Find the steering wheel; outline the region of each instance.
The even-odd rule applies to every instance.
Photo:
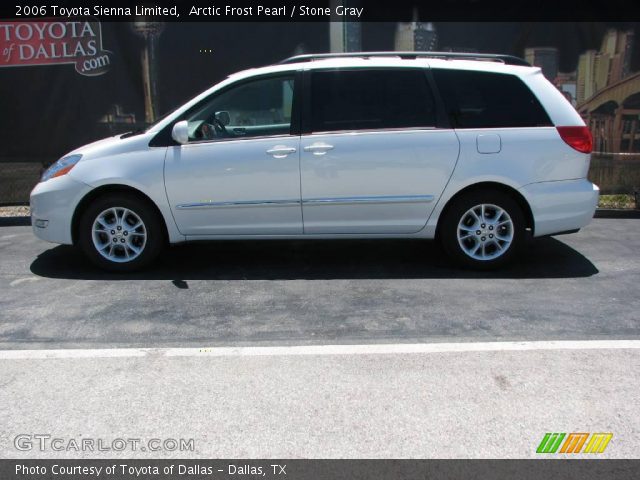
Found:
[[[229,136],[226,128],[222,122],[214,116],[210,120],[212,123],[203,122],[199,128],[202,138],[207,140]]]

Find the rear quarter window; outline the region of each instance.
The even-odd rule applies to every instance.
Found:
[[[550,118],[532,91],[516,75],[458,70],[434,69],[433,75],[453,128],[485,128],[553,126]]]

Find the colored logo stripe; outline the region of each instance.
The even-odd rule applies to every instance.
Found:
[[[590,453],[603,453],[608,445],[613,435],[612,433],[606,432],[593,433],[589,439],[589,433],[580,432],[564,433],[557,432],[555,433],[546,433],[541,442],[537,448],[536,453],[548,453],[552,454],[556,452],[564,454]],[[558,449],[562,443],[562,446],[559,452]],[[582,450],[586,442],[586,447]]]
[[[579,453],[583,446],[589,436],[589,433],[570,433],[564,443],[559,453]]]
[[[609,442],[612,437],[612,433],[593,433],[591,438],[584,451],[584,453],[603,453]]]
[[[564,433],[546,433],[542,441],[535,452],[539,453],[555,453],[566,434]]]

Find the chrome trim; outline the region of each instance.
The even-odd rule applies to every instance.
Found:
[[[231,207],[254,206],[291,205],[319,205],[325,204],[338,205],[365,204],[384,204],[407,203],[428,203],[434,200],[434,195],[410,195],[408,196],[374,196],[352,197],[318,198],[305,199],[301,201],[292,199],[272,200],[229,201],[221,202],[200,202],[176,205],[176,209],[195,209],[208,208]]]
[[[320,198],[303,199],[303,205],[319,205],[324,204],[343,205],[369,203],[376,204],[412,203],[428,203],[434,200],[434,195],[410,195],[408,196],[387,196],[355,197]]]
[[[282,200],[264,200],[238,201],[216,202],[210,201],[176,205],[176,209],[195,209],[208,208],[231,207],[254,206],[288,205],[300,205],[300,200],[288,200],[284,199]]]

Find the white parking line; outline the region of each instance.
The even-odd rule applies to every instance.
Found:
[[[440,343],[416,344],[377,344],[355,345],[317,345],[295,346],[241,347],[166,348],[133,348],[34,350],[0,350],[0,360],[25,359],[103,358],[160,356],[173,357],[207,356],[212,357],[257,356],[329,355],[369,355],[435,353],[555,350],[633,349],[640,349],[640,340],[588,340],[584,341],[544,341],[498,342]]]

